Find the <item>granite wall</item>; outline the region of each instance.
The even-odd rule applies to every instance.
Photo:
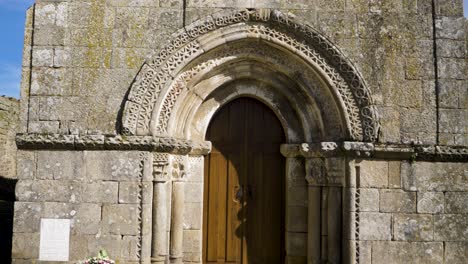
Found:
[[[301,231],[287,241],[288,263],[311,263],[320,256],[336,255],[344,263],[409,263],[466,263],[468,259],[468,177],[468,114],[467,73],[468,23],[463,16],[462,0],[378,0],[260,0],[242,1],[210,0],[139,0],[131,1],[109,0],[40,0],[27,11],[22,81],[17,166],[18,178],[12,255],[15,263],[38,263],[40,224],[42,218],[71,218],[70,263],[95,254],[99,248],[106,248],[112,257],[124,263],[168,263],[169,259],[185,263],[201,261],[201,243],[202,172],[180,185],[181,174],[167,181],[164,170],[154,170],[160,167],[171,167],[172,163],[154,159],[157,153],[170,153],[203,161],[199,145],[179,138],[135,137],[122,135],[122,114],[130,89],[143,64],[174,37],[176,31],[212,14],[249,8],[278,10],[302,24],[310,25],[335,45],[353,64],[366,83],[379,116],[380,128],[376,142],[350,144],[325,142],[317,152],[299,151],[291,157],[299,160],[301,176],[316,173],[320,160],[331,156],[346,160],[346,174],[337,176],[330,193],[334,194],[333,210],[325,208],[327,181],[301,180],[301,192],[293,197],[302,197],[299,217],[288,218],[288,226]],[[311,256],[311,234],[315,230],[311,223],[326,225],[335,226],[319,234],[318,255]],[[327,247],[332,233],[343,244]],[[6,158],[8,170],[14,177],[14,159]],[[340,217],[321,217],[336,210],[343,213]],[[165,223],[164,230],[157,230],[155,223]],[[330,165],[324,175],[337,173]],[[340,251],[343,255],[326,252],[329,248]],[[313,203],[317,205],[315,216],[310,209]],[[307,163],[308,158],[318,159],[317,163]],[[185,186],[177,191],[170,186]],[[162,187],[155,192],[153,186]]]

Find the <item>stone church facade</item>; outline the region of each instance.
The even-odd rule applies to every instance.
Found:
[[[220,1],[186,0],[84,0],[80,1],[40,0],[27,13],[19,121],[16,138],[16,198],[14,209],[12,263],[42,263],[41,222],[45,219],[71,219],[68,262],[75,263],[104,249],[120,263],[464,263],[468,260],[468,166],[467,23],[459,0],[407,1],[328,0],[293,1],[285,0]],[[243,129],[239,137],[235,136],[237,125]],[[280,127],[277,137],[273,129],[273,123]]]

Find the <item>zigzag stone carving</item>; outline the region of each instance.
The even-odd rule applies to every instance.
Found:
[[[329,41],[325,37],[309,26],[298,23],[286,15],[276,10],[254,10],[248,9],[225,14],[219,14],[197,22],[179,31],[176,37],[151,60],[144,65],[132,86],[124,109],[122,134],[131,135],[148,135],[154,107],[162,109],[157,117],[157,126],[156,133],[161,133],[165,131],[173,107],[185,83],[178,76],[191,74],[179,71],[198,56],[207,52],[197,39],[219,29],[238,24],[250,26],[246,35],[252,38],[259,38],[272,42],[289,50],[317,66],[331,82],[332,86],[338,90],[340,98],[344,105],[348,123],[349,134],[353,140],[364,141],[376,141],[379,125],[378,116],[372,102],[369,90],[360,74],[344,55]],[[164,89],[169,89],[169,93],[161,94]],[[161,106],[155,106],[156,102],[160,102]]]

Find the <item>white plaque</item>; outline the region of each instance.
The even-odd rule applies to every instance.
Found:
[[[70,219],[41,219],[40,242],[40,249],[39,260],[44,261],[69,261],[69,250],[70,228]]]

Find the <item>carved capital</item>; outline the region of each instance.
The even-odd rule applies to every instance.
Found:
[[[153,180],[155,181],[164,182],[169,180],[170,178],[170,166],[167,166],[170,164],[171,156],[170,154],[166,153],[154,153],[153,156]]]
[[[172,160],[171,168],[172,167],[171,171],[172,179],[182,180],[186,178],[186,174],[188,170],[188,156],[182,155],[172,155],[173,159]]]

